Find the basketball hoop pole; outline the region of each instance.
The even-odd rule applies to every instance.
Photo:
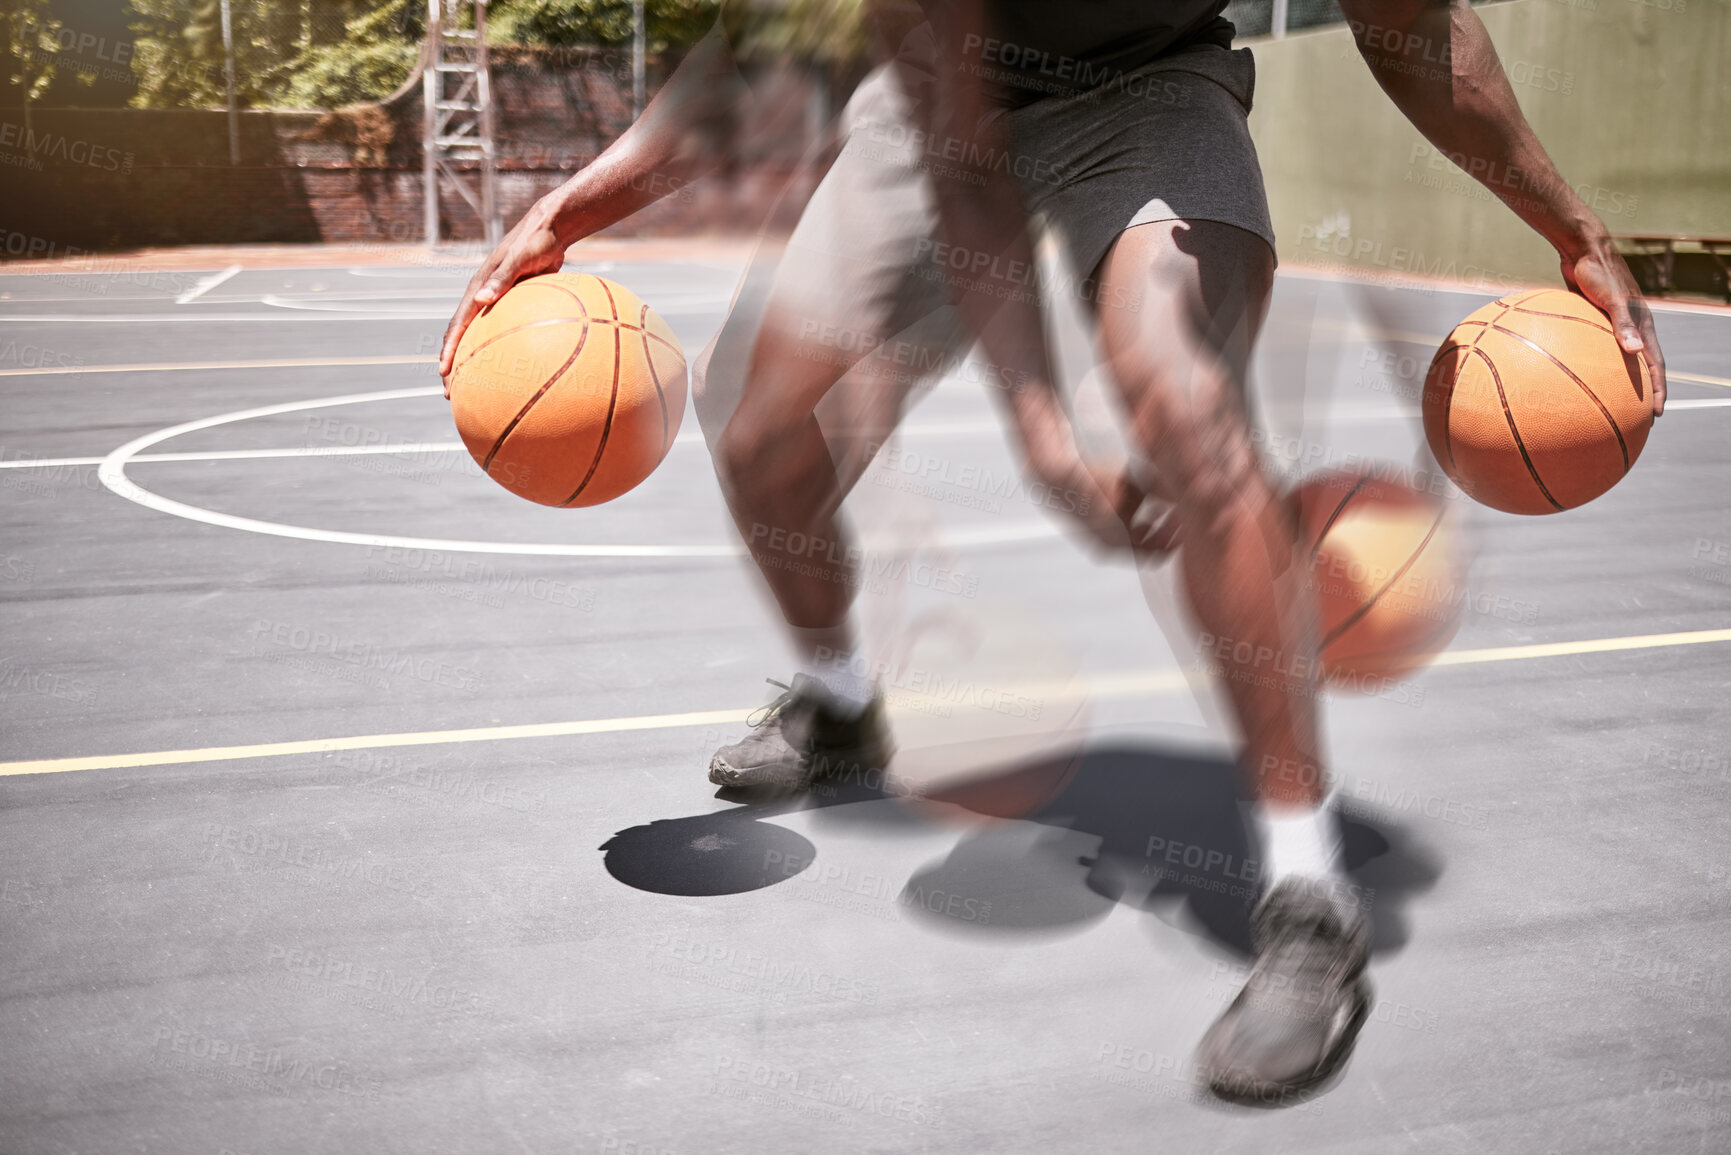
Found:
[[[231,167],[239,164],[239,148],[238,115],[235,85],[235,67],[230,0],[220,0],[220,18],[225,60],[225,79],[229,151]]]
[[[487,0],[473,0],[473,29],[462,30],[456,17],[463,0],[428,0],[427,28],[428,48],[423,75],[423,166],[425,243],[430,247],[439,243],[441,230],[440,183],[441,175],[480,218],[486,243],[496,246],[502,234],[496,195],[496,152],[485,22]],[[478,161],[479,189],[472,188],[464,170],[451,163],[461,160]],[[455,92],[446,92],[445,77],[459,77]]]
[[[646,23],[645,0],[633,0],[633,117],[634,121],[642,116],[646,101]]]

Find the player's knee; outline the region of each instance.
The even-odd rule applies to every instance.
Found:
[[[1187,527],[1194,527],[1195,533],[1208,533],[1241,506],[1245,496],[1258,490],[1258,466],[1246,423],[1234,408],[1215,405],[1199,406],[1190,399],[1168,398],[1137,413],[1136,436],[1140,449],[1168,487]]]
[[[785,449],[788,439],[788,430],[779,424],[753,419],[736,412],[728,421],[720,434],[715,453],[718,470],[724,483],[735,492],[751,492],[774,489],[792,483],[797,472],[797,464],[789,459]]]
[[[767,448],[765,440],[756,429],[735,414],[724,426],[715,445],[714,456],[718,472],[726,485],[736,489],[753,475],[752,464],[763,457]]]

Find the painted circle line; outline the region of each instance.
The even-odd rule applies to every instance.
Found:
[[[654,545],[496,542],[383,535],[318,529],[231,515],[180,502],[144,489],[125,474],[128,462],[148,448],[181,435],[247,420],[326,407],[442,395],[442,386],[424,386],[337,396],[266,406],[199,419],[148,433],[111,451],[98,466],[98,480],[115,494],[152,510],[219,527],[274,536],[327,543],[481,554],[602,558],[731,558],[745,555],[744,546],[736,544],[690,545]],[[998,545],[1045,539],[1057,535],[1057,526],[1043,521],[996,530],[952,533],[944,543],[954,546]]]

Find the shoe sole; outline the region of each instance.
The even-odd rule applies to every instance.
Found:
[[[831,749],[812,755],[812,765],[803,770],[803,776],[784,784],[751,782],[747,778],[750,772],[732,766],[718,755],[712,757],[707,779],[714,785],[757,793],[783,795],[807,792],[818,782],[836,780],[852,774],[863,778],[874,771],[881,774],[890,761],[890,749]]]
[[[811,778],[808,773],[803,779],[781,782],[752,782],[745,776],[750,773],[734,767],[719,758],[713,758],[708,771],[708,780],[713,784],[730,789],[745,791],[767,796],[778,796],[796,794],[810,790]]]
[[[1318,1066],[1301,1079],[1288,1083],[1247,1083],[1243,1081],[1220,1082],[1210,1079],[1209,1090],[1216,1098],[1241,1106],[1269,1109],[1292,1106],[1330,1081],[1350,1057],[1361,1029],[1368,1017],[1373,993],[1369,981],[1361,975],[1354,983],[1355,1001],[1351,1015],[1337,1039]]]

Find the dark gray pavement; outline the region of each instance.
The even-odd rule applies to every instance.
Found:
[[[1300,1110],[1244,1113],[1197,1096],[1190,1049],[1243,978],[1244,910],[1231,865],[1250,859],[1218,730],[1145,604],[1170,601],[1169,576],[1091,559],[1035,501],[999,485],[1012,466],[990,402],[962,374],[938,386],[852,502],[855,521],[893,566],[861,601],[875,654],[911,653],[1044,701],[1048,726],[1086,734],[1089,754],[1064,790],[1022,822],[845,791],[777,811],[715,797],[703,767],[790,660],[739,558],[693,418],[666,464],[634,494],[596,510],[548,511],[510,497],[456,453],[446,405],[432,392],[223,422],[148,446],[124,471],[156,504],[125,500],[99,481],[96,460],[155,430],[262,407],[437,385],[427,363],[466,269],[366,267],[243,271],[199,291],[216,272],[0,275],[0,970],[0,1151],[13,1152],[1247,1152],[1720,1152],[1731,1148],[1731,724],[1731,641],[1698,637],[1731,625],[1731,314],[1660,308],[1676,400],[1631,477],[1586,509],[1534,520],[1471,507],[1472,598],[1450,656],[1396,693],[1329,700],[1350,864],[1375,897],[1377,1006],[1344,1079]],[[1297,471],[1368,457],[1412,463],[1423,367],[1441,334],[1493,294],[1346,284],[1283,273],[1257,367],[1270,458]],[[667,316],[693,356],[721,321],[738,266],[627,256],[587,267],[628,284]],[[479,734],[306,754],[256,749],[273,743],[590,720],[598,732],[493,740]],[[1188,891],[1149,893],[1150,837],[1230,854]],[[905,746],[975,735],[992,720],[962,708],[896,714]],[[982,667],[918,640],[932,620],[1003,640]],[[316,540],[319,531],[502,545],[494,551]],[[1028,675],[1069,663],[1092,688],[1084,708]],[[248,756],[127,766],[129,754],[234,746]],[[618,556],[531,556],[513,545],[616,547]],[[41,774],[10,764],[82,757],[98,767]],[[1103,439],[1106,407],[1083,381],[1079,406]],[[1672,634],[1671,642],[1616,649],[1607,640]],[[279,526],[274,534],[220,524],[224,515]]]

